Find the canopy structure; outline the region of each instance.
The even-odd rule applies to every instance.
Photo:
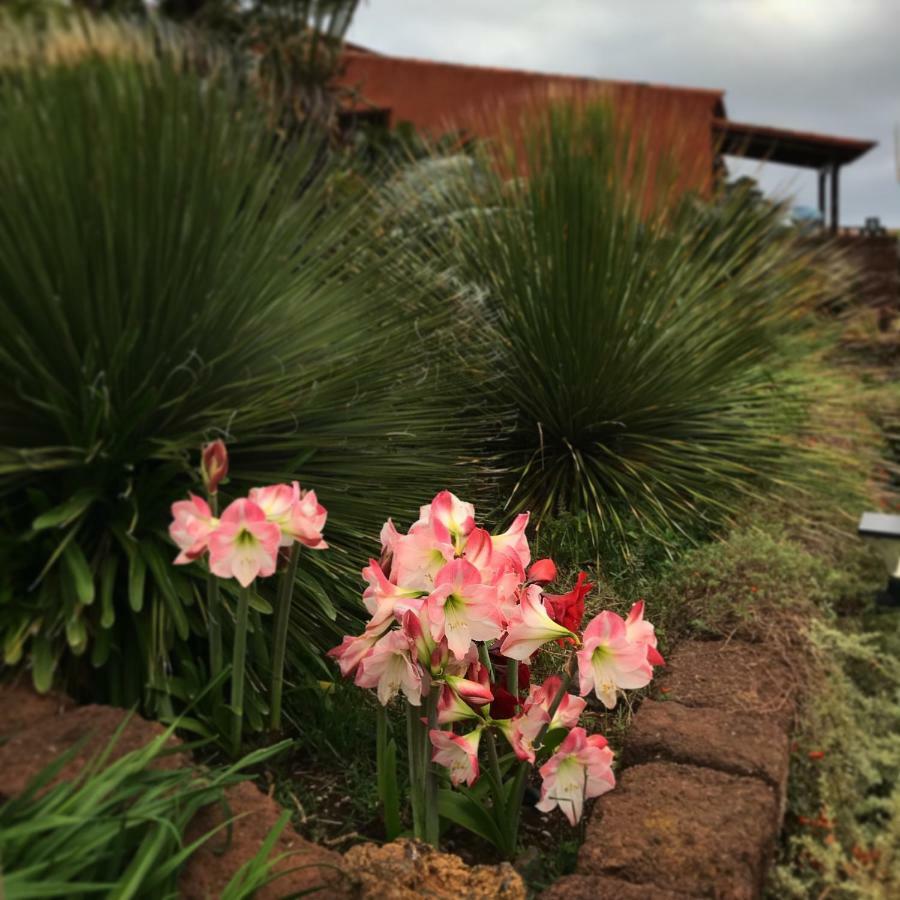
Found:
[[[819,175],[818,206],[824,222],[828,218],[832,230],[837,231],[839,216],[839,168],[854,161],[877,145],[874,141],[854,139],[737,122],[724,118],[716,118],[713,122],[713,133],[717,139],[720,153],[814,169]],[[830,180],[830,211],[826,207],[826,189]]]

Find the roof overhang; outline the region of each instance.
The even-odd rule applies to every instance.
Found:
[[[713,124],[714,135],[718,138],[720,153],[816,169],[834,165],[841,166],[854,161],[876,146],[876,141],[863,140],[802,132],[779,128],[737,122],[724,118],[715,118]]]

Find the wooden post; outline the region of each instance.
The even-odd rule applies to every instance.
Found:
[[[830,191],[831,195],[831,220],[830,224],[832,233],[837,233],[839,222],[839,166],[835,162],[831,167],[831,187]]]

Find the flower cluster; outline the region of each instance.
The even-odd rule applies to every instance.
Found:
[[[245,588],[258,576],[267,577],[275,572],[280,547],[290,547],[295,541],[314,550],[327,548],[321,532],[327,517],[326,509],[318,502],[314,491],[302,491],[296,481],[291,484],[282,484],[252,489],[247,497],[237,499],[227,506],[220,517],[214,516],[208,502],[190,493],[188,500],[175,502],[172,506],[173,519],[168,532],[180,551],[174,562],[185,565],[208,553],[210,570],[220,578],[235,578]]]
[[[569,733],[540,770],[543,782],[539,808],[546,811],[558,805],[573,824],[580,818],[583,802],[613,787],[612,754],[601,735],[588,736],[577,724],[591,692],[609,709],[615,705],[618,691],[648,685],[655,665],[662,663],[652,625],[643,618],[643,602],[635,604],[627,619],[607,610],[599,614],[580,632],[586,596],[592,587],[582,572],[573,590],[559,595],[545,593],[544,586],[556,579],[556,567],[549,558],[532,563],[526,532],[528,514],[519,515],[504,534],[491,534],[476,525],[474,507],[445,490],[420,510],[419,518],[404,535],[389,520],[381,531],[381,560],[371,560],[362,573],[367,584],[362,599],[371,618],[362,635],[348,636],[330,652],[345,677],[354,677],[357,685],[375,690],[382,705],[401,693],[412,707],[421,706],[424,696],[437,691],[437,721],[429,732],[434,761],[448,769],[451,783],[472,785],[479,776],[479,748],[483,731],[491,729],[504,735],[518,758],[534,766],[546,734],[562,729]],[[566,677],[554,676],[535,686],[517,674],[541,646],[555,640],[574,652]],[[494,680],[495,665],[515,668],[507,690]],[[577,664],[579,696],[566,692]],[[527,697],[520,696],[519,686],[527,687]],[[472,725],[464,734],[454,730]]]

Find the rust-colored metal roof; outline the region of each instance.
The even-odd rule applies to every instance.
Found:
[[[818,169],[831,165],[843,165],[854,161],[877,145],[875,141],[834,136],[738,122],[718,117],[713,122],[713,132],[719,142],[719,152],[772,162]]]
[[[505,100],[522,93],[555,88],[579,92],[637,92],[657,94],[661,97],[703,103],[713,115],[724,116],[724,91],[546,73],[516,69],[498,68],[385,55],[354,45],[348,45],[344,58],[344,71],[338,81],[346,87],[356,88],[356,100],[351,105],[359,107],[390,107],[395,110],[394,121],[409,121],[419,127],[436,127],[458,117],[462,110],[484,103]]]

